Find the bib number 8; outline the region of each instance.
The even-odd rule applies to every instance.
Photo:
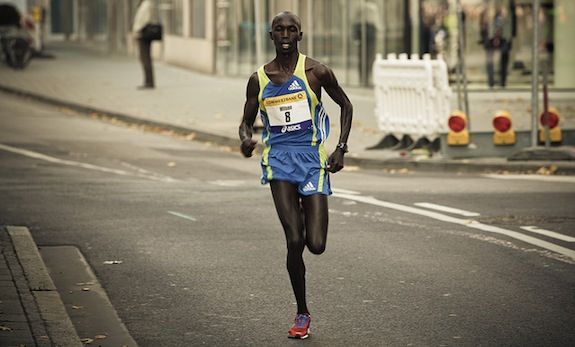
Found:
[[[291,120],[290,112],[285,112],[285,119],[286,123],[289,123]]]

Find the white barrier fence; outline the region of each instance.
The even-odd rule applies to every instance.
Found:
[[[373,67],[373,80],[375,92],[375,111],[378,122],[379,129],[385,133],[393,135],[398,139],[408,134],[412,139],[425,138],[433,140],[443,133],[447,132],[447,122],[450,112],[450,98],[452,93],[448,81],[448,73],[446,64],[442,59],[432,60],[428,54],[424,55],[421,60],[418,55],[412,55],[410,60],[406,54],[400,54],[398,59],[395,54],[388,54],[387,59],[383,59],[381,54],[377,54]]]

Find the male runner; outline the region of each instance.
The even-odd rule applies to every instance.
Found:
[[[248,80],[243,118],[239,128],[242,155],[250,158],[257,142],[252,139],[254,121],[259,109],[264,128],[262,138],[264,148],[262,160],[262,184],[269,183],[277,212],[285,233],[287,244],[287,268],[297,303],[297,313],[294,324],[288,332],[288,337],[305,339],[309,336],[310,315],[306,304],[305,289],[305,268],[303,260],[303,251],[306,246],[311,253],[320,254],[325,251],[328,223],[328,209],[327,196],[331,194],[328,171],[334,173],[342,169],[352,120],[352,105],[330,68],[300,53],[297,44],[302,38],[300,18],[290,12],[281,12],[272,19],[270,37],[274,43],[276,51],[275,59],[261,67]],[[323,144],[330,132],[329,120],[321,102],[321,88],[341,107],[341,131],[338,144],[334,152],[328,158]]]

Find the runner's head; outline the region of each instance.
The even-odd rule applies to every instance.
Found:
[[[298,16],[291,12],[287,11],[284,11],[277,14],[272,20],[271,25],[270,37],[274,43],[277,54],[289,54],[297,51],[298,43],[302,38],[303,34],[301,31],[301,21]]]

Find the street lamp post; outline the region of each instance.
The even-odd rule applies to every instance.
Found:
[[[531,144],[533,147],[537,146],[538,141],[537,137],[538,127],[538,105],[539,65],[539,10],[540,0],[533,0],[532,3],[533,11],[532,9],[533,17],[533,32],[532,55],[532,95],[531,99],[532,117],[532,123]]]
[[[457,22],[458,26],[457,32],[458,38],[458,62],[457,66],[458,72],[457,80],[458,94],[458,105],[459,109],[464,108],[464,111],[468,118],[470,117],[469,112],[468,92],[467,87],[467,81],[465,59],[465,44],[463,16],[463,11],[461,3],[461,0],[457,0],[456,5]],[[461,94],[461,84],[463,84],[463,99],[462,101]],[[469,120],[468,122],[468,130],[470,127]]]

